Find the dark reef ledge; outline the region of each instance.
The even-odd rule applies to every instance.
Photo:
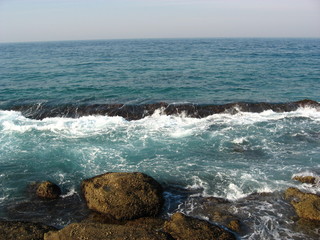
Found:
[[[200,118],[206,117],[210,115],[222,113],[229,113],[233,114],[240,111],[245,112],[250,112],[259,113],[268,110],[272,110],[276,112],[288,112],[297,110],[300,107],[311,107],[320,109],[320,103],[312,100],[305,99],[300,101],[284,103],[264,103],[266,102],[254,103],[239,102],[220,105],[181,104],[170,104],[162,102],[150,104],[133,105],[121,104],[103,104],[81,105],[65,104],[67,105],[51,105],[47,104],[25,105],[15,105],[5,110],[11,110],[20,111],[25,117],[39,120],[50,117],[64,117],[75,118],[92,115],[97,115],[120,116],[128,120],[137,120],[153,114],[158,109],[162,109],[162,114],[171,115],[181,114],[183,113],[189,117]]]

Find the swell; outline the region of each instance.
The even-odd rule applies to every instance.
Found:
[[[158,109],[162,109],[162,114],[171,115],[185,114],[186,116],[196,118],[203,118],[214,114],[225,113],[234,114],[238,112],[250,112],[259,113],[267,110],[271,110],[275,112],[287,112],[294,111],[301,107],[310,107],[320,109],[320,103],[308,99],[299,101],[283,103],[268,103],[262,102],[254,103],[240,102],[218,105],[181,104],[170,104],[163,102],[148,104],[133,105],[121,104],[102,104],[80,105],[69,104],[61,105],[40,104],[28,105],[17,105],[10,107],[4,110],[9,110],[20,111],[25,117],[33,119],[41,120],[45,118],[59,117],[76,118],[84,116],[97,115],[120,116],[128,120],[138,120],[151,115]]]

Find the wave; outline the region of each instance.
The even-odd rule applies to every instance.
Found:
[[[54,105],[44,103],[36,104],[16,105],[3,109],[6,110],[12,110],[21,112],[23,116],[33,119],[41,120],[45,118],[61,117],[72,118],[76,118],[93,115],[112,116],[120,116],[127,120],[138,120],[154,114],[156,110],[161,109],[161,114],[168,115],[183,115],[194,118],[203,118],[215,114],[226,113],[235,114],[239,112],[245,112],[260,113],[264,111],[271,110],[275,112],[288,112],[295,111],[301,107],[308,107],[320,110],[320,103],[309,99],[299,101],[283,103],[270,103],[262,102],[256,103],[240,102],[218,105],[183,104],[170,104],[163,102],[148,104],[133,105],[125,104],[104,104],[78,105],[74,104]]]

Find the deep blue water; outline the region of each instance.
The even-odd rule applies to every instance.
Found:
[[[0,61],[1,87],[0,98],[2,104],[13,104],[17,102],[32,102],[51,101],[55,103],[86,102],[102,103],[109,102],[134,103],[162,101],[173,102],[214,103],[225,103],[239,101],[254,101],[279,102],[294,101],[298,99],[310,98],[319,101],[319,87],[320,39],[201,39],[189,40],[130,40],[59,42],[4,44],[0,45]]]
[[[110,171],[141,171],[147,173],[166,186],[166,196],[167,208],[164,214],[177,210],[190,212],[193,206],[179,204],[199,196],[216,196],[238,201],[255,192],[281,192],[289,186],[293,186],[319,193],[319,186],[311,188],[290,180],[295,174],[320,176],[320,108],[305,107],[289,112],[275,112],[268,110],[260,113],[244,112],[216,114],[200,119],[181,114],[168,116],[160,109],[150,116],[134,121],[128,121],[121,117],[99,116],[85,116],[78,118],[47,118],[40,120],[26,118],[21,112],[9,110],[21,105],[40,106],[51,106],[112,103],[141,104],[161,102],[174,103],[221,104],[236,102],[257,102],[280,103],[309,99],[320,102],[320,39],[174,39],[168,40],[120,40],[0,44],[0,218],[10,219],[41,220],[59,226],[64,225],[74,220],[75,211],[82,211],[73,208],[50,218],[46,209],[37,207],[38,213],[34,216],[24,207],[33,199],[28,192],[30,183],[48,179],[57,183],[63,188],[65,201],[70,198],[80,198],[79,184],[82,179]],[[251,231],[240,237],[244,239],[309,239],[302,233],[296,233],[289,225],[282,226],[276,225],[279,218],[292,221],[288,213],[279,213],[278,204],[283,201],[277,196],[267,207],[269,211],[261,211],[266,208],[264,200],[258,201],[254,206],[242,205],[235,213],[251,226]]]

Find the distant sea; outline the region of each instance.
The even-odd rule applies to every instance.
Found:
[[[283,210],[290,208],[280,195],[285,189],[292,186],[316,193],[320,192],[319,186],[312,187],[291,180],[294,175],[320,175],[320,108],[307,106],[283,111],[266,108],[268,104],[281,104],[285,106],[304,99],[320,102],[320,39],[152,39],[146,40],[125,40],[7,43],[0,43],[0,219],[38,221],[61,227],[86,215],[86,210],[81,198],[80,183],[83,179],[107,172],[139,171],[150,175],[165,187],[166,206],[163,211],[163,217],[177,210],[198,217],[206,218],[205,214],[199,215],[194,210],[206,196],[226,198],[234,203],[233,214],[248,226],[246,232],[238,237],[242,239],[314,239],[314,235],[294,229],[293,211]],[[42,203],[33,198],[30,188],[32,183],[50,179],[62,187],[64,198],[53,207]],[[231,110],[199,116],[192,116],[186,111],[179,111],[175,114],[165,114],[165,108],[169,106],[224,106],[232,103],[263,104],[259,111],[244,110],[236,104],[232,104]],[[131,120],[120,110],[128,106],[139,108],[159,103],[159,109]],[[120,115],[98,110],[111,107],[118,108]],[[252,201],[248,200],[254,193],[271,193],[258,195]]]

